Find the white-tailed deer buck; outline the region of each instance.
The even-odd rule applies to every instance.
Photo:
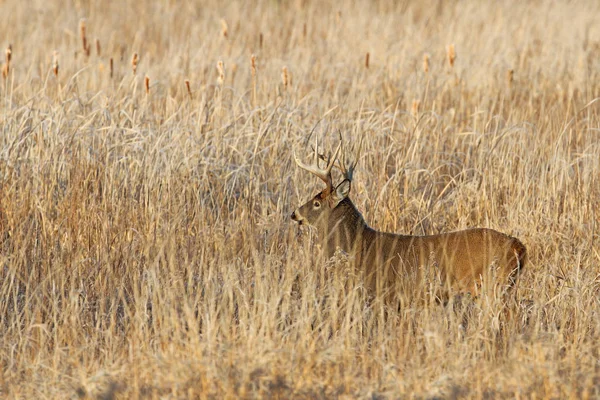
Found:
[[[368,226],[363,217],[348,196],[351,189],[352,178],[360,153],[359,145],[354,162],[346,163],[343,150],[340,162],[337,158],[342,142],[330,158],[318,154],[318,146],[315,146],[315,162],[311,165],[304,164],[294,155],[295,160],[299,167],[315,175],[326,183],[326,188],[292,213],[291,218],[300,224],[309,224],[317,229],[319,239],[327,257],[331,257],[338,248],[350,255],[367,288],[372,294],[388,296],[399,290],[403,295],[412,295],[422,285],[424,280],[434,277],[447,289],[459,293],[469,292],[476,296],[483,285],[501,286],[507,288],[512,287],[526,260],[526,247],[517,239],[491,229],[480,228],[426,236],[411,236],[380,232]],[[333,186],[331,170],[335,166],[342,171],[344,179],[337,186]],[[326,169],[319,168],[319,157],[327,163]]]

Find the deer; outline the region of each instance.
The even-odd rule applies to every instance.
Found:
[[[309,225],[317,230],[318,240],[328,260],[339,250],[352,257],[352,262],[362,278],[365,287],[372,296],[415,295],[415,291],[422,290],[424,281],[433,277],[441,284],[443,297],[447,299],[450,294],[478,296],[484,287],[503,287],[503,293],[510,291],[524,266],[527,254],[526,248],[520,240],[492,229],[477,228],[423,236],[416,236],[382,232],[370,227],[349,196],[354,172],[360,157],[361,143],[352,162],[346,162],[345,151],[338,157],[342,143],[342,137],[332,157],[326,157],[318,152],[318,141],[314,149],[314,163],[306,164],[299,160],[294,150],[294,159],[298,167],[314,175],[325,183],[325,188],[291,213],[291,219],[301,225]],[[337,185],[333,185],[332,170],[334,166],[342,172],[343,180]],[[325,168],[319,167],[319,159],[326,162]]]

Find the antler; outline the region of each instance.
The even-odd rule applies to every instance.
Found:
[[[338,146],[333,156],[334,157],[329,158],[327,167],[323,169],[319,167],[318,162],[320,156],[318,152],[318,141],[316,141],[315,148],[315,157],[314,164],[310,165],[304,164],[299,160],[294,151],[294,158],[299,167],[313,174],[325,182],[327,186],[327,190],[333,190],[333,185],[331,171],[335,163],[338,154],[342,144],[341,141]]]
[[[346,160],[346,151],[342,150],[341,160],[338,160],[336,167],[340,169],[345,179],[352,181],[354,171],[359,159],[362,148],[362,136],[355,154],[354,161],[347,163]],[[340,131],[340,140],[342,139]]]

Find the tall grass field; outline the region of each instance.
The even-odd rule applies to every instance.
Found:
[[[455,399],[583,399],[600,397],[600,23],[599,1],[329,1],[198,1],[0,0],[0,397],[13,399],[292,399]],[[316,137],[325,149],[335,149],[340,133],[349,147],[362,140],[362,150],[350,196],[372,228],[411,235],[435,234],[473,227],[488,227],[521,239],[529,254],[507,313],[502,298],[484,295],[445,304],[436,299],[435,288],[423,285],[420,298],[396,308],[372,298],[346,253],[324,260],[315,230],[292,222],[290,213],[321,190],[324,184],[295,165],[293,153],[307,161]]]

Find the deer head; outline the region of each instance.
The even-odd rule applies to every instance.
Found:
[[[318,228],[333,227],[338,217],[334,215],[334,211],[339,205],[344,200],[348,197],[351,187],[352,177],[358,158],[359,152],[357,152],[356,159],[353,163],[346,164],[344,152],[342,150],[341,161],[337,159],[339,153],[342,146],[342,140],[331,157],[326,157],[318,152],[318,142],[315,146],[314,161],[311,165],[305,164],[298,159],[294,153],[294,158],[299,167],[311,173],[325,182],[326,187],[319,193],[292,213],[291,218],[300,224],[307,224]],[[338,168],[342,171],[344,179],[334,187],[331,172],[334,166]],[[327,165],[324,169],[319,167],[319,160],[324,160]]]

